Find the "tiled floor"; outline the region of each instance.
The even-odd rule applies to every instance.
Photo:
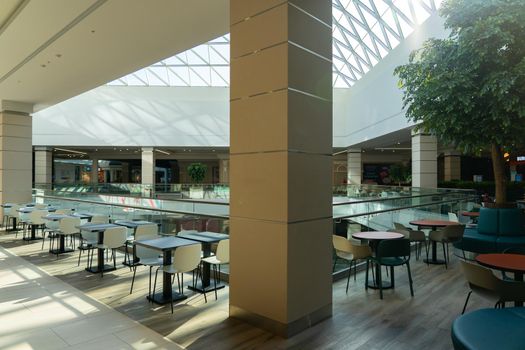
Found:
[[[52,349],[183,349],[181,347],[148,328],[86,295],[80,291],[41,270],[36,266],[0,247],[0,350],[31,349],[37,350]]]

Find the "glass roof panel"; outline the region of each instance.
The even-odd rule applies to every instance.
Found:
[[[440,7],[442,0],[332,0],[333,9],[332,13],[333,19],[332,27],[333,37],[333,87],[350,87],[364,75],[422,23]],[[153,65],[111,82],[107,85],[137,85],[142,86],[155,85],[178,86],[228,86],[229,82],[230,36],[227,34],[179,54],[165,59]]]

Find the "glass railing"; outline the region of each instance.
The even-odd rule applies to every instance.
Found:
[[[334,188],[333,205],[334,233],[351,239],[352,233],[363,231],[382,231],[392,229],[394,221],[409,226],[410,221],[420,219],[433,219],[448,220],[448,213],[459,213],[473,208],[478,201],[475,191],[452,189],[428,189],[404,187],[364,185],[360,186],[347,186]],[[74,208],[75,210],[99,213],[110,216],[112,220],[124,219],[129,220],[146,220],[160,223],[163,232],[178,232],[183,226],[199,230],[207,230],[209,220],[214,228],[213,231],[222,232],[228,231],[229,205],[229,198],[197,199],[153,198],[120,194],[81,191],[34,189],[34,201],[47,203],[59,207]],[[335,273],[340,274],[349,267],[345,264],[338,264]]]

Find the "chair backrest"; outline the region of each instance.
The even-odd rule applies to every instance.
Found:
[[[98,232],[84,231],[86,230],[82,231],[81,232],[82,239],[83,239],[89,242],[97,242],[98,244]]]
[[[189,272],[197,268],[200,263],[201,257],[201,244],[192,244],[194,245],[183,246],[178,248],[174,250],[173,266],[177,271],[182,272]]]
[[[66,209],[62,208],[64,209],[57,209],[55,212],[55,214],[57,214],[70,215],[71,213],[71,209]]]
[[[459,222],[459,218],[458,218],[457,214],[450,212],[448,212],[448,215],[449,221],[458,222]]]
[[[33,211],[29,213],[29,218],[28,218],[31,224],[36,225],[41,225],[45,223],[45,219],[41,218],[49,213],[48,212],[47,210],[33,210]]]
[[[410,241],[406,238],[401,239],[389,239],[380,241],[378,247],[377,252],[377,256],[381,258],[388,257],[403,257],[410,258]]]
[[[341,236],[336,235],[332,235],[333,246],[337,253],[337,251],[338,251],[346,253],[352,253],[352,246],[351,242],[347,239]]]
[[[59,225],[59,229],[62,233],[67,235],[70,234],[74,234],[79,232],[79,229],[75,226],[80,226],[81,222],[80,218],[74,217],[65,217],[60,220]]]
[[[451,225],[447,226],[443,229],[443,233],[448,241],[455,241],[459,240],[463,237],[465,226],[466,225],[457,224],[459,225]]]
[[[15,203],[11,208],[9,216],[15,218],[19,219],[20,217],[20,212],[18,212],[18,210],[23,207]]]
[[[183,230],[185,229],[181,230],[180,232],[176,233],[176,235],[183,234],[199,233],[198,232],[197,230]]]
[[[149,224],[145,225],[138,225],[135,231],[135,240],[145,239],[143,237],[153,236],[158,234],[158,226],[155,224]]]
[[[394,229],[397,230],[407,230],[407,227],[402,224],[397,222],[393,222]]]
[[[9,216],[12,207],[3,207],[3,215],[5,216]]]
[[[491,270],[485,267],[472,263],[464,261],[460,261],[463,269],[464,274],[470,286],[487,291],[487,292],[498,293],[500,286],[500,280],[493,274]]]
[[[106,215],[95,215],[91,217],[90,223],[97,224],[104,224],[109,223],[109,217]]]
[[[48,205],[46,204],[38,203],[40,204],[35,204],[34,207],[36,209],[44,209],[48,207]]]
[[[216,254],[216,258],[222,263],[220,264],[225,264],[229,263],[229,239],[227,239],[219,241],[217,248]]]
[[[144,247],[140,245],[135,245],[135,250],[136,256],[140,259],[158,258],[161,254],[162,253],[158,250],[153,249]],[[153,234],[148,236],[144,234],[141,235],[139,239],[136,236],[135,240],[141,240],[155,239],[161,237],[161,236],[155,233]]]
[[[122,226],[123,227],[112,227],[105,230],[104,233],[103,244],[112,249],[118,248],[124,245],[127,239],[127,231],[126,227]]]

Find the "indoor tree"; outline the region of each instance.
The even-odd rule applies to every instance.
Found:
[[[199,183],[204,180],[207,170],[207,166],[202,163],[198,162],[196,163],[192,163],[187,167],[187,171],[189,176],[192,180],[195,183]]]
[[[493,166],[496,191],[496,204],[506,203],[506,183],[504,153],[522,145],[525,135],[525,0],[445,0],[440,11],[451,34],[445,39],[431,39],[425,42],[422,48],[411,53],[408,64],[396,68],[395,73],[400,79],[399,85],[404,91],[403,100],[407,118],[419,124],[418,127],[432,133],[445,144],[450,144],[466,152],[479,153],[490,150]]]

